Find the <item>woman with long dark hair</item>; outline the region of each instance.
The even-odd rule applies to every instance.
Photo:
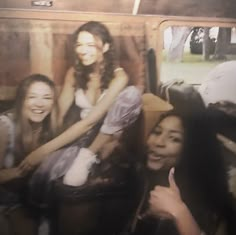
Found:
[[[53,130],[51,120],[51,112],[53,107],[56,102],[56,96],[54,83],[46,76],[39,74],[33,74],[24,79],[19,85],[16,93],[15,104],[13,109],[4,113],[0,116],[1,134],[2,132],[0,153],[1,159],[1,168],[9,168],[10,172],[11,167],[16,166],[22,161],[25,156],[41,145],[50,140],[53,136]],[[6,172],[9,170],[7,169],[0,179],[2,183],[9,180],[3,178],[7,176]],[[14,168],[20,174],[20,169]]]
[[[204,111],[194,113],[194,115],[184,115],[172,110],[159,120],[150,134],[147,141],[146,160],[147,167],[144,174],[143,193],[137,210],[135,219],[132,222],[131,231],[135,234],[162,234],[199,235],[203,234],[210,235],[216,234],[221,230],[225,232],[224,234],[235,234],[235,228],[234,224],[235,214],[230,195],[228,190],[226,172],[219,145],[209,119]]]
[[[56,102],[56,95],[54,83],[45,75],[37,74],[32,74],[24,79],[19,85],[16,93],[15,104],[13,109],[4,113],[0,116],[0,128],[1,132],[0,147],[0,192],[1,222],[6,220],[6,223],[1,224],[1,234],[8,234],[6,231],[18,234],[33,234],[33,229],[28,222],[32,219],[25,210],[23,205],[25,201],[25,187],[27,180],[21,170],[18,166],[25,156],[52,138],[53,134],[51,115],[52,110]],[[22,216],[14,218],[17,214]],[[30,165],[26,167],[30,170]]]

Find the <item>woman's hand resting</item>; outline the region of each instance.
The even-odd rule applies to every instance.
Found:
[[[26,175],[34,170],[35,170],[36,167],[40,165],[44,158],[45,158],[43,154],[40,155],[33,152],[31,153],[20,163],[19,168],[21,172],[22,175]]]
[[[18,179],[23,177],[24,176],[22,171],[17,167],[12,167],[14,168],[2,169],[0,171],[0,183],[6,183],[12,180]]]

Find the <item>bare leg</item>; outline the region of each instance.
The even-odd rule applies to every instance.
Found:
[[[98,154],[99,152],[99,159],[102,160],[103,160],[110,156],[113,151],[120,143],[121,132],[120,134],[113,135],[105,134],[100,132],[95,139],[88,149],[92,151],[93,153]]]

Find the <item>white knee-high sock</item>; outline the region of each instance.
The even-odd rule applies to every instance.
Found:
[[[69,169],[65,175],[63,179],[63,183],[67,185],[75,186],[79,186],[83,185],[86,181],[87,179],[92,165],[97,162],[96,156],[93,152],[86,148],[81,148],[77,156]]]

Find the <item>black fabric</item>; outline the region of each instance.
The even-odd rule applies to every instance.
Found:
[[[20,199],[19,200],[19,195],[16,193],[8,190],[2,186],[0,188],[0,205],[3,206],[1,205],[5,206],[10,207],[15,205],[19,203]]]
[[[147,210],[148,206],[149,194],[151,190],[153,190],[156,185],[167,186],[169,185],[168,180],[168,175],[169,171],[161,171],[157,172],[148,170],[144,168],[140,167],[137,171],[137,177],[136,186],[138,189],[136,192],[140,195],[136,195],[136,209],[140,206],[140,202],[142,201],[142,198],[144,198],[140,211],[136,210],[136,211],[136,213],[123,234],[130,235],[141,235],[145,234],[152,235],[179,235],[176,227],[173,221],[160,219],[149,216],[143,216]],[[198,196],[194,197],[191,196],[191,200],[187,199],[185,194],[180,194],[183,200],[190,209],[193,215],[203,231],[206,231],[207,234],[215,234],[215,230],[217,227],[221,215],[215,217],[209,210],[207,206],[205,207],[201,200]],[[182,188],[178,182],[176,177],[176,181],[180,188]],[[182,192],[184,190],[179,190]],[[137,219],[135,223],[133,222]]]
[[[161,170],[157,172],[143,168],[142,167],[137,171],[138,177],[136,183],[137,183],[138,193],[141,193],[140,198],[138,195],[136,198],[139,202],[136,203],[136,205],[140,205],[141,197],[144,197],[144,200],[140,211],[141,212],[134,216],[141,216],[137,221],[134,231],[129,228],[126,234],[139,235],[147,234],[150,235],[179,235],[173,222],[169,220],[162,220],[149,216],[143,216],[147,210],[148,206],[149,194],[151,190],[153,190],[156,185],[165,186],[169,186],[168,177],[169,171]],[[132,222],[130,225],[132,226]]]
[[[187,115],[190,114],[201,112],[204,107],[203,101],[199,93],[192,85],[188,84],[187,85],[184,81],[174,80],[174,81],[163,83],[160,87],[159,93],[160,93],[161,98],[162,98],[168,101],[172,104],[175,109],[182,113]]]
[[[156,59],[155,50],[152,48],[148,50],[147,54],[147,58],[148,64],[147,62],[148,68],[149,85],[150,92],[154,94],[160,95],[158,94],[157,93],[157,76]]]
[[[236,141],[236,130],[235,132],[236,126],[236,104],[229,102],[223,101],[225,102],[218,102],[214,104],[210,104],[208,108],[208,113],[216,130],[216,132],[218,132],[235,141]]]
[[[55,223],[59,225],[56,234],[63,235],[76,235],[81,234],[85,235],[104,234],[102,235],[120,234],[123,230],[134,209],[133,191],[133,170],[131,165],[127,161],[124,161],[113,156],[99,164],[93,167],[93,168],[88,181],[85,185],[78,187],[74,187],[65,185],[60,181],[56,181],[55,190],[57,196],[58,214]]]

